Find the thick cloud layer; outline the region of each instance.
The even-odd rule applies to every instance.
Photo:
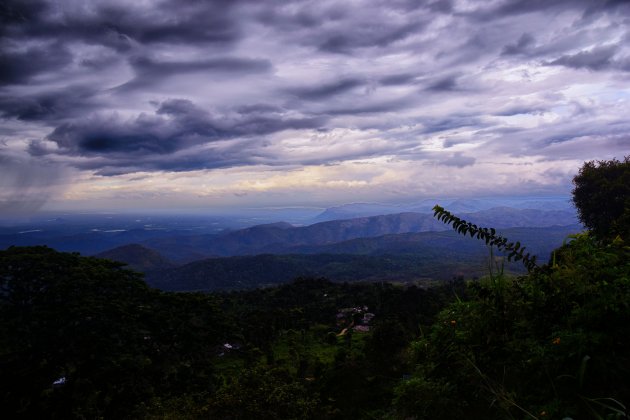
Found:
[[[239,197],[266,190],[285,203],[303,195],[331,203],[339,200],[325,191],[339,187],[348,200],[353,192],[364,199],[408,199],[424,195],[472,193],[568,193],[571,176],[583,160],[604,159],[629,153],[630,78],[630,3],[623,1],[442,0],[350,1],[153,1],[11,0],[0,3],[0,154],[72,169],[79,180],[70,196],[89,199],[91,188],[101,191],[100,199],[107,200],[107,185],[125,182],[140,173],[151,174],[153,184],[168,189],[177,173],[189,173],[213,185],[213,200],[230,190],[239,190]],[[316,181],[295,185],[295,171],[313,175]],[[0,170],[6,179],[15,173],[17,165],[3,164]],[[401,182],[417,178],[417,184]],[[140,183],[133,188],[150,188]]]

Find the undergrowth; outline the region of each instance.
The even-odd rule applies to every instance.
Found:
[[[540,267],[531,265],[534,259],[525,253],[521,258],[531,271],[526,277],[507,277],[491,252],[489,277],[468,284],[468,298],[457,300],[440,313],[430,332],[412,344],[414,375],[396,387],[394,403],[398,419],[410,417],[439,419],[458,418],[574,418],[619,419],[628,417],[627,403],[630,399],[630,249],[620,237],[609,243],[602,243],[586,232],[571,237],[560,249],[556,250],[550,263]],[[453,219],[448,212],[436,206],[437,214],[462,234],[471,233],[511,255],[520,247],[495,234],[494,230],[479,228],[460,219]]]

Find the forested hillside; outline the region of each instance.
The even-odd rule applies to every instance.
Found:
[[[186,254],[203,254],[214,257],[221,256],[256,255],[266,253],[301,253],[301,248],[316,248],[358,239],[379,237],[384,235],[442,231],[448,230],[445,226],[433,218],[430,213],[418,213],[408,212],[317,223],[306,226],[292,226],[285,223],[266,224],[220,234],[167,237],[152,239],[142,244],[158,251],[171,260],[188,260]],[[515,209],[502,207],[466,214],[467,219],[480,224],[491,222],[495,228],[529,227],[533,228],[574,225],[577,221],[574,212],[551,210]]]
[[[470,240],[452,231],[389,235],[373,238],[363,238],[327,245],[290,248],[302,254],[260,255],[205,259],[177,267],[151,266],[145,271],[148,284],[163,290],[178,291],[201,291],[230,290],[270,286],[286,283],[297,277],[324,277],[335,282],[380,281],[411,283],[418,282],[429,283],[465,276],[469,278],[482,277],[487,272],[489,259],[488,250],[483,242]],[[518,228],[501,230],[506,234],[521,239],[540,260],[546,261],[554,248],[580,226],[574,225],[561,227],[537,228]],[[132,267],[138,267],[137,257],[133,254],[124,253],[126,247],[110,254],[111,258],[130,262]],[[505,269],[515,273],[525,273],[524,268],[519,264],[505,262]],[[154,251],[147,250],[145,260],[153,261]]]
[[[436,210],[441,219],[469,237],[494,245],[493,257],[503,254],[526,263],[527,274],[517,277],[507,276],[498,257],[484,279],[446,282],[427,288],[379,283],[334,283],[324,279],[299,279],[279,287],[218,293],[171,293],[149,288],[140,275],[111,261],[55,251],[45,247],[13,247],[0,252],[0,394],[5,418],[217,419],[319,419],[596,418],[627,419],[630,400],[630,243],[628,223],[630,219],[630,160],[586,163],[575,179],[574,199],[587,231],[570,236],[546,264],[536,263],[522,248],[519,240]],[[606,218],[598,217],[602,207],[588,200],[593,190],[606,206]]]

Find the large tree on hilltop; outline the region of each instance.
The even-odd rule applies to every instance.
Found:
[[[577,209],[580,221],[600,239],[610,239],[619,235],[625,238],[630,238],[630,156],[626,156],[622,161],[615,159],[608,161],[594,161],[586,162],[574,178],[573,201]]]

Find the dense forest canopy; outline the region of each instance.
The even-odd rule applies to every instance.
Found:
[[[493,268],[483,280],[448,282],[429,288],[378,283],[334,283],[324,279],[299,279],[280,287],[210,294],[165,292],[148,287],[140,275],[111,261],[58,252],[46,247],[12,247],[0,253],[0,394],[3,414],[8,418],[125,418],[318,419],[589,418],[627,418],[630,399],[630,262],[628,215],[630,166],[627,157],[622,161],[586,163],[575,179],[574,201],[589,231],[572,235],[561,248],[554,251],[548,265],[532,266],[527,276],[511,277],[502,272],[498,255]]]

